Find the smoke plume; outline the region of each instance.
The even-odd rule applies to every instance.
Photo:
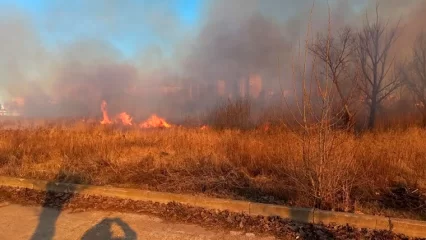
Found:
[[[215,103],[218,80],[224,82],[226,93],[224,97],[235,97],[243,85],[248,88],[250,78],[260,77],[262,91],[277,94],[280,88],[291,90],[292,82],[291,65],[303,45],[313,1],[309,0],[294,1],[288,0],[228,0],[206,1],[201,9],[196,23],[190,27],[186,26],[173,9],[176,5],[144,1],[74,1],[67,6],[55,1],[50,4],[43,20],[37,20],[29,13],[12,6],[3,7],[0,13],[0,99],[8,108],[18,109],[22,115],[40,117],[101,117],[100,106],[104,99],[108,104],[108,110],[115,114],[125,111],[138,118],[157,113],[170,117],[178,117],[201,110]],[[382,16],[395,22],[401,19],[402,31],[394,50],[395,54],[406,54],[417,33],[424,29],[426,2],[413,0],[407,1],[380,1]],[[377,1],[328,1],[331,12],[331,24],[333,31],[347,25],[358,29],[365,20],[365,12],[371,13]],[[328,23],[328,6],[326,0],[316,0],[312,17],[313,36],[316,31],[325,31]]]

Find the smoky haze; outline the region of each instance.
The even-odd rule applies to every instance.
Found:
[[[287,0],[219,0],[207,2],[200,12],[200,17],[194,27],[186,27],[168,5],[163,3],[143,4],[130,1],[76,1],[68,6],[54,2],[50,6],[45,20],[35,24],[31,15],[14,7],[2,8],[0,15],[0,98],[9,109],[19,109],[22,115],[38,117],[97,117],[101,116],[100,107],[102,100],[107,101],[109,110],[113,115],[125,111],[137,118],[142,118],[154,112],[168,117],[178,117],[204,110],[217,102],[217,86],[219,79],[225,83],[225,97],[235,97],[239,83],[246,81],[252,76],[261,76],[263,91],[273,90],[275,94],[282,88],[291,90],[292,81],[291,65],[305,36],[312,0],[293,1]],[[394,53],[406,53],[417,32],[422,30],[426,1],[400,1],[380,1],[384,17],[398,20],[401,16],[405,34],[400,36]],[[363,22],[366,10],[373,9],[376,1],[329,1],[331,10],[331,25],[334,30],[347,24],[358,29]],[[314,31],[321,31],[327,28],[328,12],[326,1],[317,0],[312,18]],[[132,47],[132,54],[126,55],[110,37],[128,35],[134,37],[124,43]],[[46,43],[45,34],[55,36],[55,43]],[[144,44],[146,37],[157,44]],[[151,35],[140,29],[142,25],[151,32]]]

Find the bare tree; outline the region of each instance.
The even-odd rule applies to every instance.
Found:
[[[332,130],[339,120],[334,113],[333,108],[334,99],[338,98],[333,81],[330,66],[328,57],[333,56],[331,47],[331,11],[328,7],[329,18],[327,35],[322,38],[321,50],[322,54],[314,54],[311,59],[309,54],[313,45],[311,34],[312,30],[312,15],[314,7],[314,2],[310,14],[304,44],[300,44],[298,54],[293,60],[292,65],[293,94],[294,108],[291,107],[284,95],[284,99],[298,127],[292,128],[299,141],[297,145],[300,149],[300,161],[289,167],[293,169],[287,176],[293,180],[296,191],[307,196],[311,200],[314,207],[323,208],[336,207],[340,209],[351,210],[352,206],[351,192],[356,183],[356,179],[350,176],[351,171],[356,173],[353,154],[354,148],[349,148],[344,152],[339,152],[337,145],[342,144],[347,144],[350,136],[341,132]],[[335,71],[339,77],[333,80],[340,79],[340,64]],[[346,95],[342,89],[342,97]],[[302,88],[297,92],[297,86]],[[336,69],[333,61],[332,67]],[[346,50],[344,54],[346,59]]]
[[[406,65],[402,67],[403,76],[402,80],[415,97],[416,101],[416,107],[421,113],[423,117],[423,126],[426,127],[426,33],[422,32],[417,37],[412,50],[413,57]]]
[[[380,20],[379,13],[379,6],[377,3],[376,8],[376,20],[371,24],[367,16],[366,22],[363,28],[358,34],[357,48],[358,58],[363,77],[360,79],[359,84],[360,90],[365,94],[369,110],[368,128],[371,129],[375,127],[377,110],[382,101],[386,99],[390,95],[400,86],[400,79],[397,74],[392,78],[388,77],[389,73],[393,68],[394,64],[394,57],[390,57],[390,50],[397,37],[397,32],[398,24],[394,27],[389,27],[389,22],[384,23]]]
[[[355,49],[355,37],[351,28],[346,27],[337,31],[337,38],[330,35],[326,36],[319,34],[316,40],[309,48],[310,52],[316,56],[325,66],[328,70],[321,74],[329,74],[326,77],[330,79],[339,97],[340,109],[343,109],[343,116],[341,116],[347,128],[352,129],[354,122],[354,113],[350,108],[349,104],[351,96],[351,87],[357,78],[357,74],[350,74],[351,70],[350,66],[352,62]]]

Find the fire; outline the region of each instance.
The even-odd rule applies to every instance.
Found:
[[[109,117],[107,109],[107,105],[106,101],[103,101],[101,105],[101,110],[103,115],[103,119],[100,123],[103,125],[107,125],[119,121],[124,125],[132,125],[132,118],[125,112],[120,113],[115,119],[115,121],[112,121]]]
[[[101,105],[101,110],[103,114],[103,119],[100,123],[104,125],[108,124],[119,123],[120,123],[125,126],[132,126],[133,124],[132,122],[133,120],[131,116],[125,112],[123,112],[118,115],[112,120],[109,117],[107,109],[107,105],[106,101],[103,101]],[[155,114],[153,114],[150,118],[143,122],[139,124],[140,129],[141,128],[170,128],[171,124],[167,123],[165,119],[159,117]]]
[[[270,123],[268,122],[263,125],[263,129],[266,133],[270,128]]]
[[[424,102],[418,102],[414,105],[419,108],[423,108],[426,106],[422,103]]]
[[[103,119],[100,123],[103,125],[108,124],[112,124],[112,122],[109,118],[108,114],[107,109],[106,110],[107,105],[106,101],[103,101],[101,105],[101,110],[103,115]]]
[[[119,119],[122,123],[124,125],[131,126],[132,124],[132,117],[125,112],[120,113],[117,117],[117,119]]]
[[[139,127],[142,128],[170,128],[171,126],[170,124],[165,121],[165,119],[159,117],[155,114],[153,114],[152,116],[145,121],[139,124]]]

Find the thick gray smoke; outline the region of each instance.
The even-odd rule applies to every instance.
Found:
[[[312,4],[312,0],[227,0],[207,1],[196,26],[190,29],[181,24],[169,5],[161,4],[143,4],[130,1],[97,1],[75,1],[67,7],[55,2],[50,6],[48,21],[35,24],[30,15],[16,9],[4,8],[0,14],[0,100],[10,108],[19,108],[23,115],[43,117],[73,116],[84,117],[99,117],[101,100],[106,100],[112,115],[125,110],[137,118],[155,112],[171,117],[195,112],[215,103],[216,90],[219,79],[225,82],[225,92],[236,95],[238,84],[252,76],[261,76],[263,91],[291,88],[291,65],[303,45]],[[426,2],[413,0],[407,1],[381,1],[382,16],[398,20],[401,16],[405,35],[400,36],[395,52],[404,52],[416,35],[422,28]],[[358,28],[364,19],[366,9],[373,9],[376,1],[329,1],[331,12],[331,25],[334,30],[347,24]],[[127,56],[120,47],[116,48],[108,39],[113,36],[133,35],[135,39],[119,45],[128,45],[135,49],[148,37],[147,30],[154,32],[156,45],[142,48]],[[325,0],[316,0],[312,17],[313,31],[323,31],[328,23],[328,8]],[[55,36],[67,36],[70,32],[73,37],[66,37],[52,45],[47,45],[43,36],[47,32]]]

